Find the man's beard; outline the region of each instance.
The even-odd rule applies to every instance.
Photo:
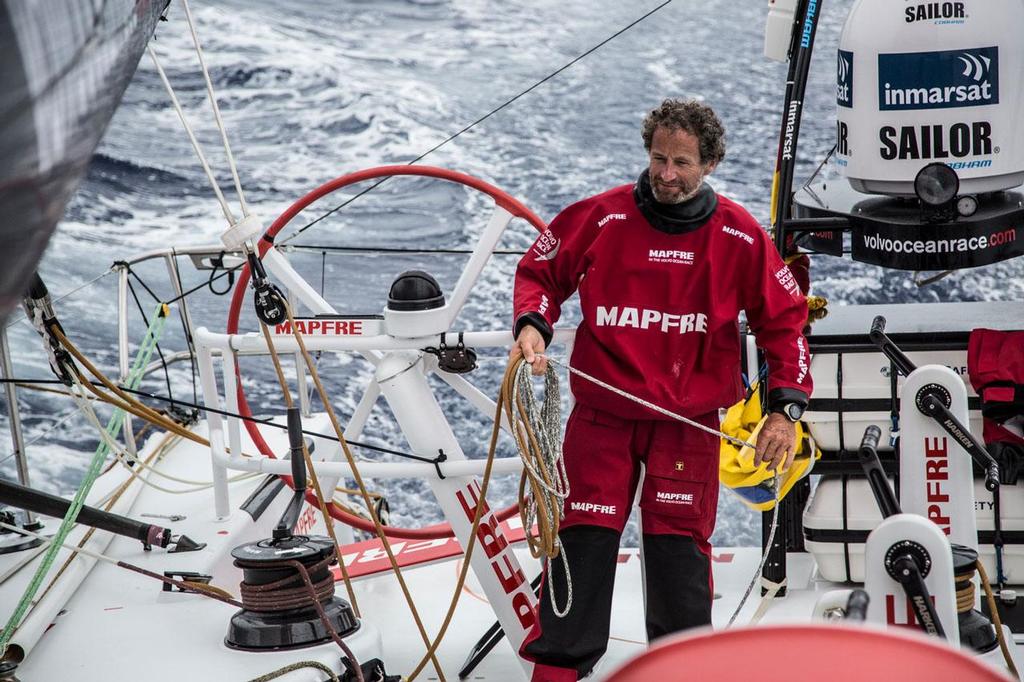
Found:
[[[692,187],[682,184],[663,185],[654,179],[651,180],[651,187],[652,193],[656,201],[663,204],[677,205],[690,199],[697,194],[700,189],[703,182],[703,174],[698,178]],[[674,189],[679,191],[675,193],[665,192],[666,189]]]

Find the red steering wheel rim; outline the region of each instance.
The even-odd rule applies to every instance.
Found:
[[[273,244],[273,240],[292,219],[315,201],[349,185],[378,178],[397,176],[421,176],[435,178],[467,186],[492,197],[497,205],[514,216],[525,219],[541,233],[547,228],[546,224],[520,201],[497,187],[470,175],[438,167],[410,165],[387,165],[362,170],[335,178],[314,189],[296,201],[271,224],[258,243],[258,251],[261,259]],[[236,363],[238,409],[246,429],[256,447],[265,457],[276,458],[257,427],[243,389],[238,365]],[[240,271],[231,300],[226,329],[229,334],[237,334],[242,304],[251,274],[247,262]],[[385,530],[388,537],[407,539],[434,539],[453,536],[453,532],[448,522],[417,529],[407,529],[387,526]],[[376,532],[374,525],[369,521],[346,512],[335,505],[331,504],[326,506],[334,519],[356,528],[372,533]],[[498,520],[506,520],[519,512],[516,504],[496,513]],[[310,504],[318,505],[314,490],[308,490],[306,498]],[[281,476],[288,484],[292,485],[291,477]]]

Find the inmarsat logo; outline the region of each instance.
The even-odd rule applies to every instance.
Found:
[[[782,156],[783,160],[793,160],[793,154],[794,138],[796,130],[797,122],[802,104],[801,100],[793,100],[790,104],[787,114],[786,126],[784,135],[783,152]]]
[[[853,53],[848,51],[839,50],[837,64],[837,102],[838,106],[853,107]]]
[[[934,109],[981,106],[999,103],[998,46],[961,50],[879,55],[879,110],[901,110]]]
[[[966,52],[957,57],[965,67],[962,74],[979,83],[987,76],[991,66],[991,60],[984,55],[976,55]],[[987,81],[983,87],[988,85]]]

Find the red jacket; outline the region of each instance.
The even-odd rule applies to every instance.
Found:
[[[571,359],[573,366],[627,392],[682,415],[699,415],[736,403],[742,396],[738,313],[744,309],[759,346],[765,350],[770,371],[769,392],[777,388],[796,389],[809,396],[812,388],[806,340],[800,332],[807,320],[806,300],[766,233],[742,206],[722,196],[708,222],[692,231],[676,235],[658,231],[641,215],[628,184],[572,205],[560,213],[522,259],[516,272],[514,298],[515,320],[530,312],[540,313],[552,327],[560,317],[561,305],[578,287],[583,318],[578,330]],[[570,384],[578,402],[633,419],[663,418],[654,412],[573,374]]]

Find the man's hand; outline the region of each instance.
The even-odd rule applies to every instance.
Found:
[[[531,366],[532,375],[543,375],[547,367],[547,359],[541,356],[545,349],[545,343],[542,335],[536,328],[530,325],[525,325],[521,330],[509,354],[510,359],[514,360],[522,356]]]
[[[760,431],[756,443],[756,449],[753,463],[755,468],[765,461],[769,463],[768,470],[786,471],[791,465],[795,454],[796,438],[796,425],[784,415],[779,413],[770,413]]]

